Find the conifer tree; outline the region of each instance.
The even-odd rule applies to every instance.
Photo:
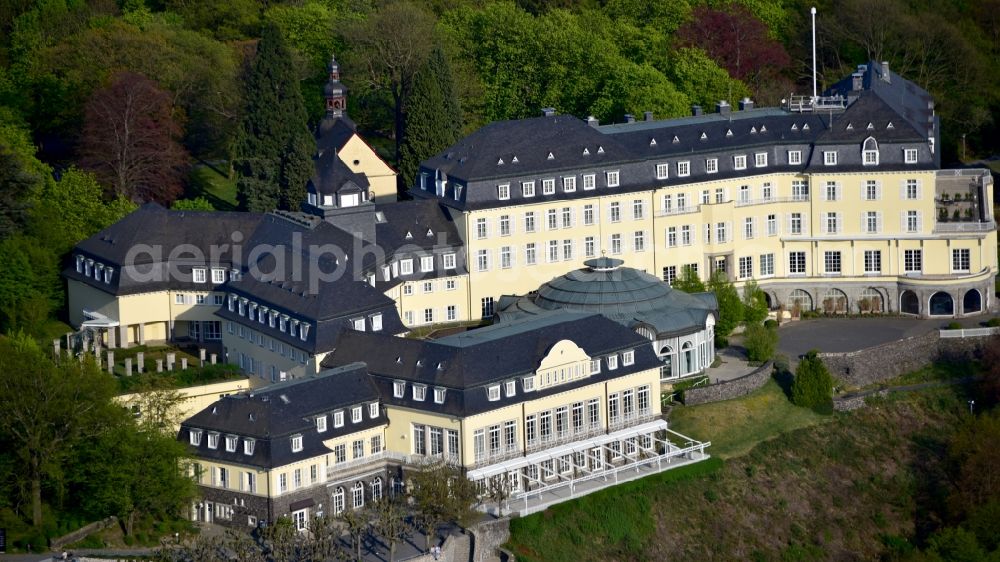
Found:
[[[256,56],[246,74],[244,82],[244,115],[233,145],[233,165],[237,175],[237,195],[241,208],[257,212],[265,212],[276,208],[297,209],[305,195],[305,185],[312,172],[312,155],[315,150],[315,143],[306,126],[307,116],[303,103],[292,57],[277,27],[272,25],[266,27],[259,42]]]
[[[407,105],[404,133],[400,154],[400,172],[406,187],[413,186],[420,162],[445,149],[459,139],[462,126],[462,117],[449,62],[440,48],[435,48],[426,63],[416,75]]]

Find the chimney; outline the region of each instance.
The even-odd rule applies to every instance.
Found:
[[[881,70],[882,78],[885,82],[890,83],[891,81],[890,76],[889,65],[889,61],[882,61],[881,66]]]
[[[586,119],[588,125],[595,128],[599,126],[599,120],[592,115],[591,115]]]
[[[859,72],[852,74],[852,91],[859,91],[863,89],[863,74]]]
[[[744,97],[739,103],[739,107],[740,111],[745,111],[754,109],[754,103],[749,97]]]
[[[549,107],[545,107],[547,108],[542,108],[541,112],[543,117],[550,117],[555,116],[556,112],[555,108]]]
[[[635,121],[635,117],[631,114],[625,114],[624,117],[625,123],[634,123]]]
[[[692,116],[699,116],[703,114],[702,109],[700,105],[693,105],[692,104],[691,109]]]
[[[644,114],[644,121],[649,122],[653,121],[654,120],[654,116],[652,111],[645,111]]]
[[[731,107],[728,102],[724,100],[720,100],[716,105],[716,112],[720,114],[729,114],[731,111]]]

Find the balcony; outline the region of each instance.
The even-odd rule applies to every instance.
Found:
[[[807,202],[809,198],[801,196],[790,196],[788,197],[774,197],[763,199],[737,199],[735,206],[738,207],[744,207],[758,205],[775,203],[798,202]]]
[[[934,233],[961,233],[968,232],[972,233],[979,232],[986,232],[994,230],[997,226],[995,222],[991,221],[959,222],[935,222]]]
[[[654,420],[657,416],[651,413],[648,408],[626,415],[622,415],[612,420],[609,425],[609,431],[615,431]]]
[[[674,207],[658,211],[657,216],[662,217],[696,213],[700,211],[700,205],[692,205],[694,206]]]

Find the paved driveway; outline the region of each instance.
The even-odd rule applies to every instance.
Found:
[[[826,318],[789,322],[782,325],[779,330],[778,352],[784,354],[793,360],[814,348],[824,352],[842,352],[853,351],[925,333],[932,330],[940,329],[953,320],[949,319],[925,320],[903,317],[888,317],[886,318],[852,318],[846,319]],[[986,315],[958,320],[965,327],[978,327],[992,316]]]

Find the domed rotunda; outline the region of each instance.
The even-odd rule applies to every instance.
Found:
[[[544,284],[536,291],[524,296],[502,296],[498,304],[499,323],[552,310],[568,309],[598,313],[626,326],[649,339],[654,350],[664,363],[661,372],[661,379],[674,379],[700,373],[712,363],[714,356],[714,328],[718,312],[718,306],[714,293],[690,294],[674,289],[654,276],[633,268],[623,267],[623,260],[603,257],[586,261],[585,267],[555,278]]]

